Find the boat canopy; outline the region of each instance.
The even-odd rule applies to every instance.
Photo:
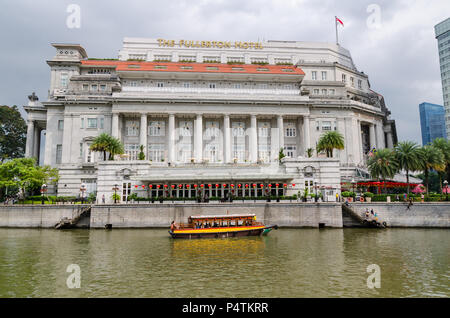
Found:
[[[204,215],[194,216],[190,216],[190,219],[194,220],[205,219],[227,219],[246,218],[253,218],[257,215],[253,214],[229,214],[225,215]]]

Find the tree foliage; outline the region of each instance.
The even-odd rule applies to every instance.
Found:
[[[59,174],[57,169],[49,166],[37,166],[34,158],[18,158],[7,161],[0,165],[0,188],[4,189],[7,187],[12,190],[20,189],[24,193],[35,190],[40,189],[44,183],[48,185],[49,183],[56,184],[59,179]]]
[[[389,178],[393,178],[397,172],[399,168],[398,161],[397,163],[396,155],[394,151],[386,148],[387,149],[380,149],[375,152],[373,156],[369,158],[368,163],[368,168],[370,173],[372,177],[378,180],[385,180]]]
[[[319,140],[317,146],[317,151],[320,152],[325,151],[328,158],[333,157],[333,151],[334,149],[338,149],[340,150],[344,149],[344,139],[343,135],[336,131],[329,131],[322,135]]]
[[[396,145],[395,150],[395,154],[399,169],[405,170],[406,174],[407,183],[408,183],[407,191],[409,194],[409,172],[412,172],[421,170],[422,164],[422,153],[419,146],[415,143],[410,141],[406,141],[404,142],[400,142]]]
[[[428,194],[429,190],[429,174],[430,170],[441,171],[445,171],[445,164],[444,155],[440,149],[435,147],[431,145],[427,145],[420,149],[421,155],[420,153],[421,161],[421,169],[423,172],[425,177],[426,191]]]
[[[24,156],[26,140],[27,126],[18,109],[16,106],[11,107],[3,105],[5,106],[0,106],[0,162],[4,163],[4,160],[22,157]]]
[[[124,154],[124,149],[123,145],[120,140],[109,135],[105,133],[103,133],[96,137],[90,147],[90,150],[99,152],[103,152],[104,160],[106,160],[107,153],[109,153],[109,160],[113,160],[115,154]]]

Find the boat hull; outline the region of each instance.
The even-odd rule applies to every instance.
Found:
[[[225,238],[234,237],[255,236],[259,236],[263,234],[267,229],[271,229],[274,227],[260,227],[252,228],[248,227],[248,228],[240,230],[227,230],[223,228],[217,229],[202,229],[186,231],[178,231],[180,230],[170,231],[169,229],[169,234],[174,238],[194,239],[207,238]]]

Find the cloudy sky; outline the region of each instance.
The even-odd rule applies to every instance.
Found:
[[[434,34],[434,25],[450,16],[450,0],[388,0],[384,1],[370,0],[337,1],[325,0],[157,0],[97,1],[3,0],[0,12],[0,63],[1,67],[0,104],[21,106],[27,103],[27,96],[34,90],[42,101],[47,97],[50,74],[46,61],[54,56],[55,52],[49,43],[56,42],[79,43],[85,47],[89,57],[116,58],[124,37],[137,37],[209,40],[287,40],[335,42],[334,15],[338,16],[346,25],[340,29],[340,44],[349,50],[358,69],[368,74],[372,88],[382,94],[396,121],[399,140],[411,140],[421,143],[418,104],[424,101],[443,104],[438,58],[437,43]],[[67,28],[66,21],[69,15],[67,9],[70,4],[78,4],[81,10],[81,28]]]

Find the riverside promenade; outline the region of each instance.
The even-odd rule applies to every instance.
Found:
[[[281,227],[292,228],[308,227],[313,228],[325,227],[336,228],[361,226],[356,219],[342,211],[342,203],[334,202],[307,203],[297,202],[215,203],[178,203],[128,204],[92,204],[86,214],[86,209],[89,205],[74,204],[56,205],[0,205],[0,227],[21,228],[53,228],[63,219],[78,219],[74,227],[89,228],[104,228],[107,224],[114,228],[167,228],[173,219],[177,222],[186,222],[189,215],[203,215],[247,213],[254,213],[258,219],[266,224],[276,224]],[[437,202],[415,203],[408,208],[408,203],[351,203],[350,208],[360,215],[367,209],[376,211],[380,219],[387,222],[388,227],[450,228],[450,202]]]

